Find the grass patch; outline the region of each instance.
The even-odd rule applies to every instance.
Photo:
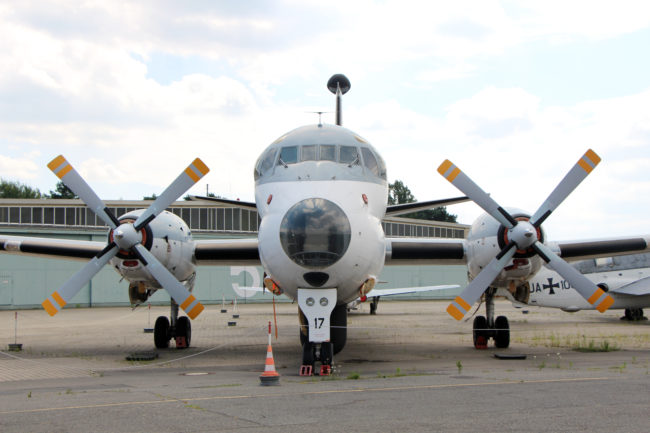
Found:
[[[583,336],[583,338],[574,343],[572,349],[581,352],[607,352],[616,351],[620,350],[620,346],[615,343],[611,343],[607,340],[603,340],[598,344],[592,339],[587,342],[586,337]]]

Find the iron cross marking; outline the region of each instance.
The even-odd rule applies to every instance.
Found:
[[[543,284],[543,289],[549,289],[549,295],[554,295],[555,293],[553,289],[554,288],[558,288],[559,290],[559,283],[553,283],[553,278],[548,278],[548,284]]]

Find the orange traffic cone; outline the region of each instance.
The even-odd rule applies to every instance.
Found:
[[[269,322],[269,330],[268,339],[267,354],[265,364],[265,370],[260,376],[261,385],[267,386],[272,385],[279,385],[279,380],[280,374],[276,371],[273,356],[271,344],[271,322]]]

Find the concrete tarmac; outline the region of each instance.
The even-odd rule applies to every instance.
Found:
[[[254,432],[481,431],[561,431],[644,432],[650,430],[650,326],[648,321],[630,323],[619,320],[622,311],[565,313],[557,310],[531,308],[526,315],[506,302],[497,302],[496,311],[509,317],[511,325],[511,348],[478,350],[472,347],[471,321],[456,322],[444,312],[448,302],[381,302],[376,316],[369,316],[367,306],[349,315],[347,347],[336,357],[332,376],[304,378],[298,375],[301,358],[296,305],[278,304],[275,319],[271,304],[238,305],[238,319],[233,319],[233,305],[220,314],[221,306],[209,306],[193,323],[192,348],[158,350],[158,359],[148,362],[129,362],[124,359],[129,354],[153,350],[153,335],[142,332],[169,308],[115,308],[65,309],[52,319],[42,310],[18,311],[17,342],[24,344],[21,352],[0,351],[0,432],[202,432],[221,431]],[[275,368],[281,375],[279,386],[261,387],[259,377],[265,367],[268,321],[277,321],[278,338],[272,337]],[[0,316],[2,350],[14,341],[14,311],[1,311]],[[498,360],[494,354],[526,354],[526,360]]]

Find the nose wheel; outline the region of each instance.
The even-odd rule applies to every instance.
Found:
[[[331,373],[334,349],[333,344],[330,342],[315,343],[307,341],[303,345],[303,352],[302,363],[299,374],[301,376],[312,376],[314,373],[314,366],[317,361],[321,362],[320,376],[329,376]]]

